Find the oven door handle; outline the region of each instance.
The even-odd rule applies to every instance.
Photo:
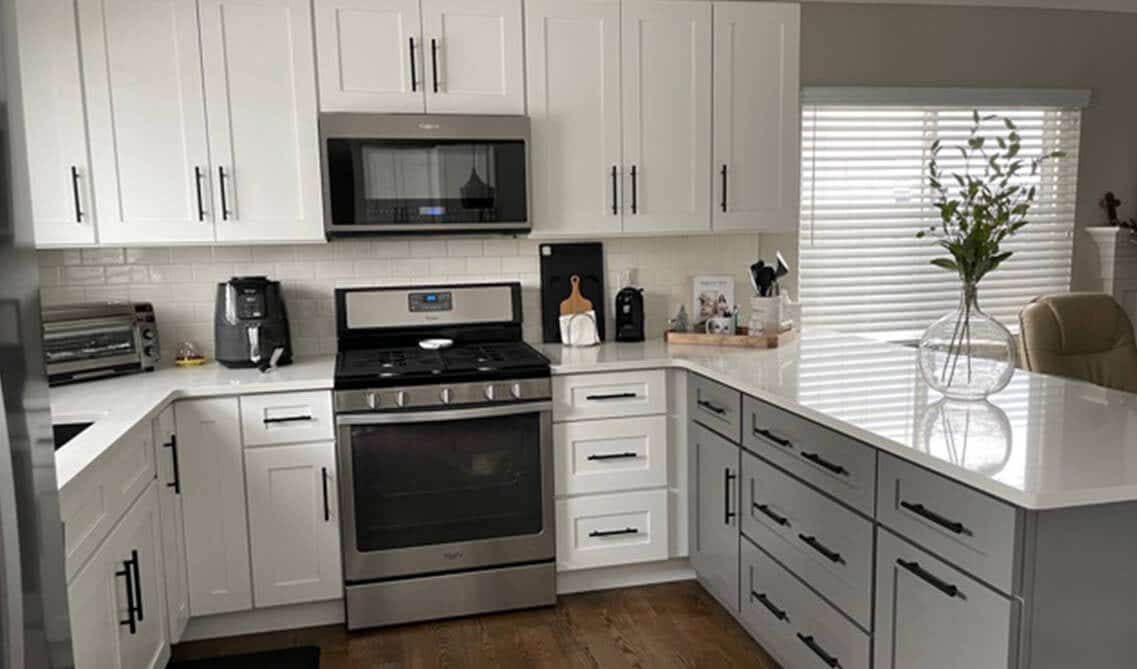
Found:
[[[507,416],[552,411],[552,401],[533,402],[494,406],[483,406],[470,408],[426,411],[382,413],[345,414],[336,416],[336,425],[351,426],[454,421],[478,418]]]

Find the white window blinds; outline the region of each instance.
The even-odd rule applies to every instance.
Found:
[[[811,102],[807,95],[803,104],[802,153],[802,204],[800,252],[800,295],[804,325],[841,331],[871,333],[899,339],[916,337],[931,323],[958,303],[959,277],[929,264],[929,260],[946,254],[932,240],[915,238],[917,230],[939,221],[927,183],[926,167],[930,145],[938,137],[946,145],[939,161],[946,175],[966,169],[953,146],[965,142],[972,122],[972,106],[825,101]],[[980,109],[980,114],[997,114],[1010,118],[1019,126],[1024,158],[1058,150],[1068,154],[1063,159],[1047,163],[1033,180],[1039,194],[1026,226],[1004,246],[1016,254],[981,282],[979,294],[981,308],[1010,327],[1016,325],[1018,310],[1039,294],[1069,291],[1081,113],[1077,106],[1038,106]],[[1005,132],[1001,123],[991,126],[991,136]]]

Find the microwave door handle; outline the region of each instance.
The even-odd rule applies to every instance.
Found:
[[[261,358],[260,349],[260,325],[247,327],[247,333],[249,344],[249,360],[254,363],[259,363]]]

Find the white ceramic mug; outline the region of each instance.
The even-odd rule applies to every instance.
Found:
[[[705,326],[705,333],[710,334],[722,335],[733,333],[733,317],[714,317],[707,319]]]

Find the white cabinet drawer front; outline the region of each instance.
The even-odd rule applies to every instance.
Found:
[[[553,378],[554,421],[635,416],[665,413],[667,408],[665,374],[663,369],[605,374],[592,374],[561,376]]]
[[[1014,507],[913,465],[882,454],[880,460],[878,510],[878,520],[901,535],[1004,592],[1013,594],[1016,589],[1014,583],[1016,555],[1020,542],[1020,514]]]
[[[739,443],[741,431],[741,394],[736,390],[697,375],[690,375],[689,380],[688,417],[726,437],[734,443]]]
[[[876,485],[876,453],[875,449],[781,409],[747,396],[743,401],[745,418],[743,428],[742,443],[747,449],[783,468],[868,516],[872,517]]]
[[[954,669],[968,669],[981,667],[1002,668],[1011,666],[1012,649],[1017,645],[1012,627],[1017,624],[1017,603],[882,529],[878,533],[877,595],[876,622],[874,630],[875,666],[884,669],[921,669],[931,667]]]
[[[559,571],[637,563],[667,559],[669,547],[667,509],[667,490],[656,490],[572,498],[557,501],[557,563]]]
[[[334,439],[334,424],[332,410],[332,397],[330,391],[313,391],[309,392],[283,393],[242,396],[240,400],[244,445],[251,446],[319,441]]]
[[[808,668],[840,667],[844,669],[870,669],[870,637],[761,550],[744,538],[741,543],[741,552],[742,620],[754,633],[772,646],[785,667]]]
[[[554,446],[556,453],[556,495],[566,495],[661,487],[667,485],[667,416],[564,423],[556,425],[554,431]]]
[[[873,523],[745,451],[742,457],[742,532],[866,629],[871,627],[871,586],[873,571]]]

